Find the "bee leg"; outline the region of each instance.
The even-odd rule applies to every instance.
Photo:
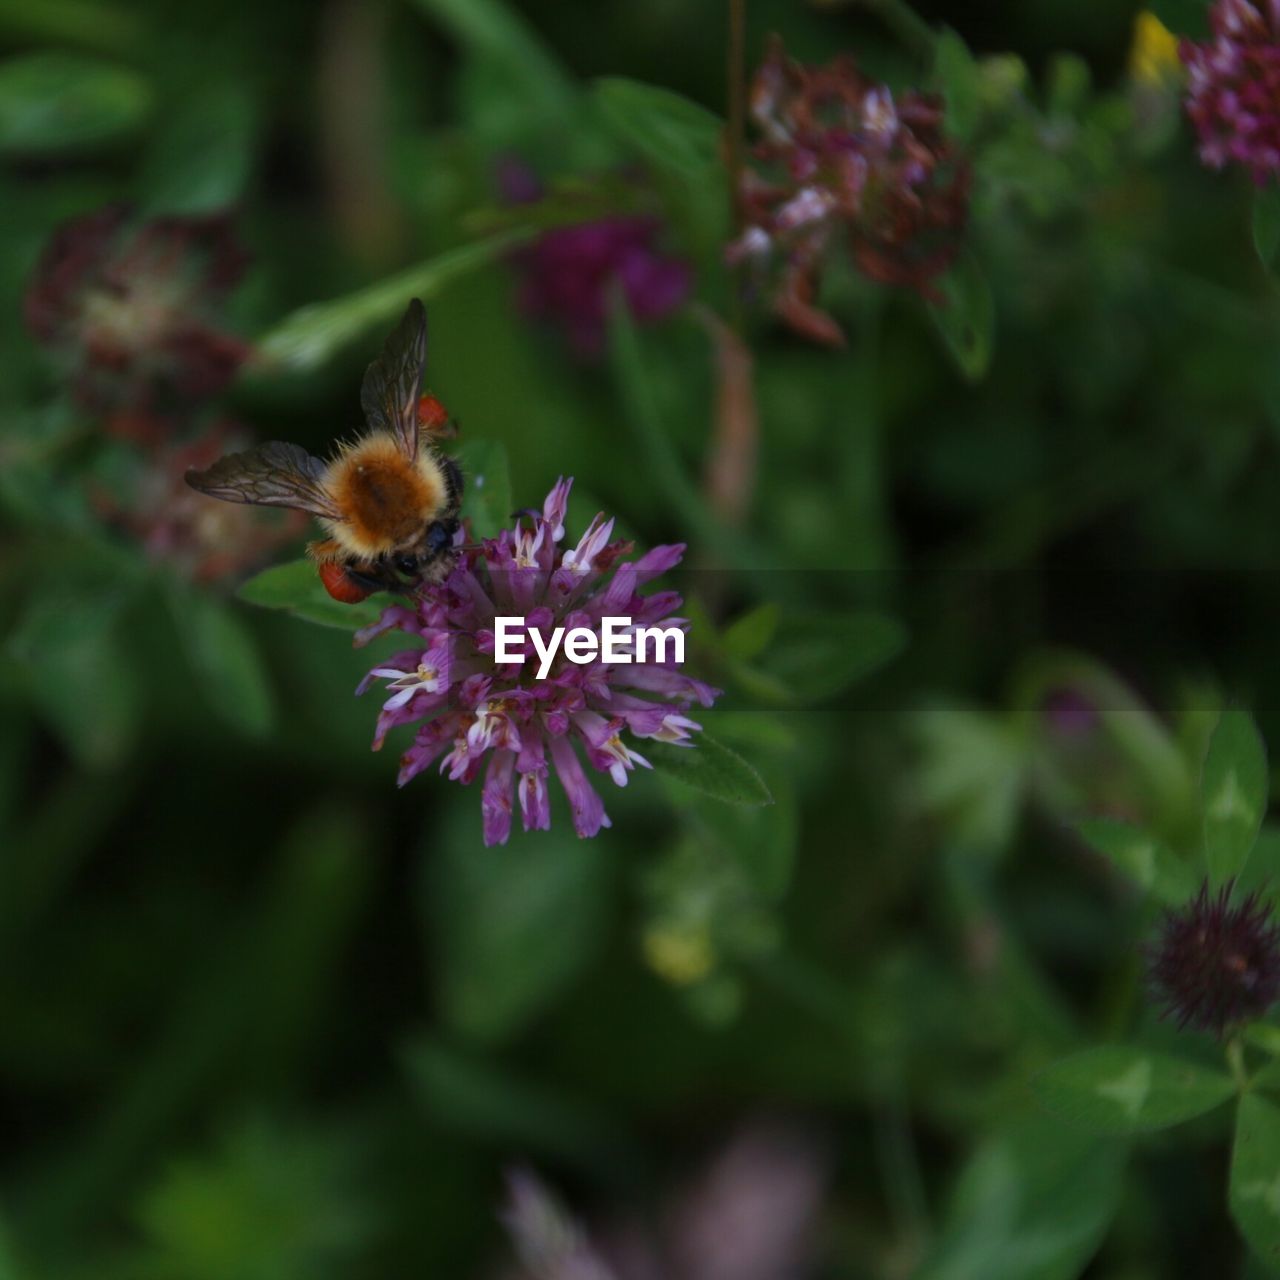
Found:
[[[347,565],[347,572],[349,577],[371,591],[382,591],[401,594],[409,594],[417,582],[407,582],[397,571],[391,561],[385,560],[361,563],[357,566]]]
[[[461,504],[464,482],[462,472],[456,461],[451,458],[441,458],[441,464],[445,478],[448,491],[448,506],[450,510],[457,510]]]
[[[387,591],[392,592],[400,592],[405,589],[402,583],[388,570],[380,566],[363,565],[358,568],[348,565],[345,570],[348,578],[369,592]]]
[[[337,562],[343,558],[343,549],[336,540],[310,541],[306,547],[306,555],[317,564]]]

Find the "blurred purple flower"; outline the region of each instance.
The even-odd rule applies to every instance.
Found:
[[[1160,940],[1149,952],[1151,978],[1157,993],[1181,1029],[1188,1026],[1222,1036],[1241,1023],[1260,1018],[1280,997],[1280,924],[1267,904],[1254,893],[1233,906],[1231,881],[1213,894],[1205,881],[1195,899],[1166,915]]]
[[[547,321],[563,330],[576,353],[585,358],[598,357],[605,344],[610,287],[616,279],[634,316],[642,322],[657,321],[683,305],[692,290],[693,272],[687,260],[665,255],[660,248],[665,224],[658,218],[646,215],[614,215],[548,230],[512,256],[522,277],[518,300],[523,311],[533,319]],[[518,160],[508,158],[498,168],[498,185],[502,199],[509,204],[531,203],[541,198],[544,189],[533,171]]]
[[[633,626],[687,627],[685,620],[671,616],[682,601],[671,591],[642,596],[639,589],[680,562],[683,545],[659,546],[633,561],[623,562],[632,544],[611,539],[614,522],[598,513],[574,548],[560,548],[571,481],[561,479],[531,521],[462,551],[447,579],[424,586],[413,604],[388,607],[379,621],[356,635],[358,645],[394,628],[411,635],[419,646],[399,653],[369,673],[358,692],[383,679],[387,698],[377,721],[374,749],[395,726],[419,722],[415,741],[401,758],[400,786],[440,758],[440,771],[467,785],[488,758],[481,801],[486,846],[508,840],[515,792],[525,830],[550,828],[549,768],[553,767],[569,799],[575,832],[589,838],[611,824],[574,748],[580,746],[590,766],[623,787],[635,765],[651,766],[623,737],[687,745],[700,726],[684,714],[694,702],[710,707],[720,692],[680,672],[670,657],[658,662],[651,652],[629,664],[573,663],[561,650],[545,679],[536,679],[537,657],[527,636],[520,643],[527,662],[498,664],[495,660],[495,617],[520,616],[547,637],[556,626],[599,630],[604,616],[631,616]]]
[[[693,274],[687,261],[663,255],[657,247],[663,224],[656,218],[636,215],[610,217],[547,231],[532,245],[516,256],[521,274],[520,305],[531,318],[549,321],[563,329],[576,353],[587,358],[598,356],[605,342],[609,288],[617,280],[633,314],[641,321],[656,321],[678,308],[689,297]]]
[[[511,1175],[509,1204],[503,1215],[521,1265],[520,1280],[797,1280],[811,1265],[812,1238],[825,1187],[824,1163],[813,1143],[794,1131],[771,1126],[753,1126],[740,1133],[699,1178],[670,1204],[663,1230],[658,1233],[633,1223],[621,1230],[603,1231],[592,1241],[551,1192],[533,1174],[523,1171]]]
[[[1042,713],[1049,728],[1064,739],[1079,739],[1094,731],[1099,726],[1099,712],[1095,703],[1078,690],[1067,687],[1050,690],[1042,702]]]
[[[755,164],[742,172],[738,197],[745,228],[726,251],[730,263],[754,263],[758,271],[779,264],[773,308],[792,329],[815,341],[838,347],[845,337],[834,319],[815,305],[826,251],[839,234],[846,236],[857,268],[874,281],[911,288],[935,302],[940,297],[934,282],[954,262],[968,218],[970,177],[968,162],[945,131],[941,98],[911,90],[897,96],[861,74],[853,60],[842,56],[823,66],[803,65],[789,58],[781,41],[775,36],[751,86],[751,112],[762,139],[751,151]]]
[[[1217,170],[1232,162],[1247,168],[1258,186],[1280,174],[1280,0],[1266,0],[1260,4],[1245,0],[1216,0],[1209,14],[1213,38],[1202,44],[1183,39],[1179,52],[1189,74],[1186,110],[1198,133],[1200,159]]]
[[[188,469],[208,467],[227,453],[247,448],[252,442],[250,434],[234,424],[218,420],[194,440],[174,444],[163,435],[168,424],[160,423],[139,440],[148,447],[136,451],[133,483],[92,492],[94,507],[103,519],[134,537],[151,560],[165,563],[192,580],[205,583],[231,580],[258,566],[273,548],[300,537],[308,521],[305,513],[220,502],[194,490],[184,481]],[[147,431],[144,423],[135,423],[136,431]]]
[[[522,1268],[532,1280],[616,1280],[615,1272],[598,1256],[579,1224],[540,1179],[528,1169],[515,1169],[508,1174],[508,1204],[500,1216],[510,1235]]]
[[[249,351],[245,344],[219,327],[216,306],[241,276],[246,259],[225,216],[163,217],[139,222],[126,205],[116,203],[70,221],[57,230],[40,258],[25,296],[25,317],[30,333],[62,359],[78,399],[91,408],[149,410],[165,397],[183,404],[217,394],[230,380]]]

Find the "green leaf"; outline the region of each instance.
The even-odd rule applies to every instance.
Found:
[[[1244,1039],[1249,1043],[1276,1057],[1280,1057],[1280,1027],[1267,1023],[1252,1023],[1243,1030]]]
[[[1153,835],[1123,822],[1109,819],[1090,819],[1081,822],[1078,828],[1080,835],[1092,847],[1107,858],[1141,889],[1152,894],[1159,901],[1169,906],[1181,905],[1196,892],[1197,877],[1190,867]]]
[[[141,689],[127,649],[117,634],[117,623],[130,595],[125,587],[86,586],[73,590],[56,590],[35,598],[9,639],[9,653],[25,670],[33,699],[52,727],[63,739],[69,751],[88,767],[105,768],[122,759],[132,746],[141,712]]]
[[[412,1043],[403,1055],[404,1066],[421,1106],[435,1123],[472,1141],[491,1142],[505,1154],[517,1149],[537,1155],[545,1154],[591,1166],[602,1160],[616,1169],[620,1151],[630,1153],[631,1142],[605,1116],[584,1106],[581,1102],[530,1082],[489,1061],[454,1048],[434,1038],[423,1037]]]
[[[1123,1149],[1116,1142],[1102,1142],[1048,1117],[1022,1117],[1013,1126],[981,1143],[963,1168],[935,1241],[912,1280],[1077,1280],[1097,1249],[1118,1206],[1122,1190]]]
[[[195,677],[195,684],[212,708],[235,727],[252,736],[264,736],[273,726],[276,712],[268,675],[251,633],[222,601],[205,592],[178,587],[170,594],[170,601],[179,636]]]
[[[155,133],[145,156],[139,181],[145,208],[151,214],[197,215],[223,210],[241,198],[251,172],[256,121],[253,100],[242,86],[228,82],[185,93],[166,113]]]
[[[1219,885],[1239,874],[1248,860],[1266,810],[1269,785],[1265,747],[1250,716],[1242,710],[1230,709],[1224,711],[1210,741],[1201,781],[1206,861],[1212,883]]]
[[[709,110],[667,89],[625,78],[609,77],[596,80],[593,86],[593,97],[607,126],[658,170],[672,172],[683,180],[697,180],[721,171],[720,143],[723,122]]]
[[[1075,53],[1065,52],[1052,55],[1045,76],[1046,84],[1045,91],[1046,105],[1050,114],[1077,117],[1083,112],[1089,100],[1092,87],[1092,74],[1088,63]]]
[[[969,381],[976,382],[986,375],[993,348],[995,317],[993,296],[983,270],[972,253],[965,251],[938,284],[944,300],[928,304],[930,316],[962,375]]]
[[[725,629],[721,638],[725,652],[736,659],[749,660],[757,656],[768,646],[777,631],[781,614],[780,608],[774,601],[760,606],[739,617]]]
[[[244,582],[237,591],[238,596],[248,603],[267,608],[283,610],[312,623],[353,631],[376,621],[389,601],[389,597],[379,594],[357,604],[345,604],[335,600],[327,593],[319,579],[315,564],[304,558],[266,569]]]
[[[40,4],[32,4],[30,0],[0,0],[0,33],[21,43],[77,46],[95,50],[122,53],[137,49],[143,14],[120,6],[109,5],[100,0],[40,0]]]
[[[569,117],[574,114],[577,91],[573,81],[546,45],[513,7],[498,0],[413,0],[417,7],[427,16],[437,21],[474,56],[493,64],[502,74],[507,94],[520,99],[526,112],[544,118]]]
[[[621,287],[615,287],[610,296],[610,323],[611,357],[620,399],[654,486],[664,494],[668,505],[694,535],[712,547],[732,553],[732,546],[719,521],[712,517],[672,441],[654,390],[653,379],[645,361],[636,324]]]
[[[1070,1122],[1094,1133],[1119,1134],[1146,1132],[1170,1127],[1218,1107],[1234,1093],[1236,1086],[1228,1075],[1194,1063],[1132,1047],[1116,1045],[1087,1050],[1056,1062],[1033,1078],[1031,1087],[1044,1104]]]
[[[261,338],[257,347],[261,366],[295,372],[306,372],[321,366],[341,348],[378,327],[389,327],[397,320],[412,297],[428,302],[450,283],[495,260],[532,234],[527,229],[517,229],[461,246],[358,291],[330,301],[310,304],[292,312]]]
[[[1252,223],[1253,241],[1259,260],[1267,270],[1273,269],[1277,252],[1280,247],[1280,192],[1272,185],[1256,189],[1253,194]]]
[[[0,154],[25,155],[78,151],[113,142],[137,129],[149,111],[152,96],[146,82],[133,72],[87,55],[48,52],[11,57],[0,64]]]
[[[1274,908],[1280,901],[1280,825],[1264,821],[1244,868],[1237,878],[1235,888],[1239,895],[1257,894],[1264,902],[1270,902]]]
[[[1208,7],[1203,0],[1149,0],[1147,8],[1173,33],[1199,39],[1208,33]]]
[[[479,848],[479,812],[470,804],[452,809],[446,839],[433,834],[428,851],[424,897],[434,952],[431,969],[444,1022],[465,1036],[490,1043],[506,1039],[522,1030],[582,972],[600,941],[609,883],[609,863],[593,845],[562,829],[514,836],[508,845]]]
[[[1231,1163],[1228,1202],[1232,1217],[1253,1250],[1272,1270],[1280,1268],[1280,1108],[1255,1093],[1248,1093],[1240,1100]]]
[[[155,1186],[143,1198],[137,1215],[146,1240],[136,1269],[143,1274],[181,1276],[189,1280],[221,1280],[228,1276],[273,1276],[283,1280],[347,1272],[374,1229],[375,1217],[370,1200],[355,1188],[353,1167],[357,1152],[348,1138],[309,1128],[278,1129],[255,1119],[228,1134],[215,1152],[170,1163]]]
[[[510,526],[513,507],[510,474],[505,446],[498,440],[468,440],[457,448],[454,455],[464,474],[465,480],[462,512],[463,518],[469,518],[474,536],[478,538],[493,538],[502,529]]]
[[[913,717],[912,729],[922,757],[914,780],[919,805],[941,818],[950,839],[966,849],[993,856],[1005,853],[1010,846],[1028,779],[1030,754],[1024,733],[1006,719],[959,707],[943,706],[922,711]]]
[[[773,642],[755,665],[757,669],[783,689],[790,700],[814,704],[832,698],[895,657],[906,644],[906,631],[898,621],[883,614],[869,612],[838,615],[787,613],[780,620]]]
[[[602,122],[614,137],[648,167],[674,235],[697,260],[716,257],[731,233],[728,176],[722,157],[723,122],[709,110],[664,88],[620,78],[604,78],[593,84],[593,101]]]
[[[695,746],[687,747],[652,741],[644,742],[642,752],[657,770],[694,790],[727,803],[748,806],[759,806],[773,803],[773,797],[757,771],[739,755],[702,732],[693,738]]]
[[[793,787],[785,777],[771,783],[772,803],[760,808],[718,803],[710,798],[700,797],[694,808],[711,829],[725,853],[744,874],[754,894],[766,901],[774,902],[782,899],[791,881],[799,839],[799,816]]]
[[[981,99],[980,71],[972,54],[962,38],[948,27],[939,33],[934,44],[934,74],[939,84],[945,105],[948,132],[963,141],[971,140],[978,122]]]
[[[249,1094],[257,1096],[304,1071],[307,1046],[316,1044],[315,1024],[334,988],[333,970],[344,941],[350,937],[371,865],[362,825],[345,810],[324,805],[311,796],[305,817],[294,826],[276,855],[266,861],[251,903],[223,913],[214,944],[198,948],[190,969],[170,976],[182,997],[166,1006],[162,1026],[152,1030],[152,1045],[132,1058],[132,1067],[104,1096],[99,1112],[73,1135],[71,1144],[23,1182],[21,1214],[35,1236],[78,1238],[93,1214],[163,1145],[163,1139],[221,1083],[238,1079]]]
[[[1280,1090],[1280,1061],[1273,1060],[1263,1065],[1250,1079],[1250,1089],[1274,1092]],[[1255,1043],[1250,1037],[1246,1034],[1246,1038]]]

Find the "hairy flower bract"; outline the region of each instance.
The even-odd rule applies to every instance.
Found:
[[[373,669],[358,689],[361,693],[381,680],[387,697],[377,721],[374,748],[398,725],[418,724],[414,742],[401,758],[401,786],[434,762],[452,779],[469,785],[484,767],[482,806],[485,844],[506,842],[517,803],[525,830],[550,827],[549,771],[554,770],[569,800],[576,834],[589,838],[611,823],[582,763],[623,787],[635,766],[651,767],[632,743],[646,739],[688,746],[700,726],[686,714],[693,703],[711,707],[719,691],[680,672],[672,659],[576,664],[561,653],[544,679],[537,679],[534,646],[524,637],[524,663],[495,662],[495,617],[520,616],[547,636],[555,627],[600,629],[603,617],[631,617],[633,626],[688,626],[674,614],[682,599],[670,590],[644,595],[639,590],[681,561],[683,545],[660,546],[630,561],[631,543],[612,540],[614,523],[598,513],[576,544],[563,549],[565,512],[572,480],[559,480],[540,511],[476,547],[460,547],[457,565],[442,582],[424,585],[411,604],[390,606],[376,623],[357,634],[358,645],[392,629],[406,632],[416,643]]]

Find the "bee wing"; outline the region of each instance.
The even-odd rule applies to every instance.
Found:
[[[228,455],[204,470],[188,470],[185,477],[187,484],[204,494],[230,502],[297,509],[322,517],[341,520],[342,514],[333,502],[323,484],[326,465],[295,444],[270,442],[247,451]]]
[[[417,413],[421,383],[426,361],[426,313],[421,300],[413,299],[400,323],[388,339],[381,354],[367,369],[361,389],[362,408],[370,427],[392,433],[405,457],[411,462],[416,458],[419,444]]]

